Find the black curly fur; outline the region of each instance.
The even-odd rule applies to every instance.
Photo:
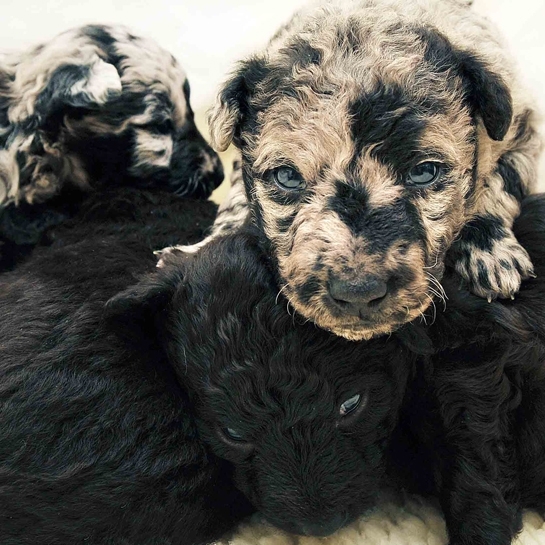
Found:
[[[132,187],[120,187],[111,189],[104,189],[89,196],[68,191],[59,198],[53,199],[46,204],[24,205],[0,210],[0,272],[11,270],[31,254],[34,247],[49,247],[58,239],[64,243],[86,240],[92,245],[97,238],[89,238],[89,234],[118,237],[118,244],[135,239],[142,242],[146,241],[150,248],[156,250],[176,243],[180,236],[189,243],[200,241],[209,228],[217,208],[212,203],[188,199],[179,199],[157,189],[143,190]],[[149,262],[149,252],[145,252],[144,263]]]
[[[212,205],[191,203],[175,210],[143,193],[124,193],[125,208],[113,204],[113,195],[89,205],[87,214],[52,234],[53,246],[39,249],[13,272],[0,276],[0,525],[3,545],[87,543],[92,544],[198,544],[211,542],[255,509],[279,527],[301,534],[326,535],[374,506],[385,483],[395,481],[438,495],[444,508],[452,544],[507,545],[519,526],[521,507],[545,508],[545,227],[545,197],[527,200],[516,234],[531,254],[539,278],[526,282],[515,302],[487,302],[459,290],[455,277],[444,280],[450,302],[429,329],[413,323],[391,337],[358,344],[337,338],[286,312],[286,302],[278,294],[268,262],[251,232],[218,239],[195,255],[173,254],[157,272],[149,249],[184,231],[188,242],[196,235],[191,222],[212,211]],[[343,403],[360,393],[360,405],[343,417]],[[132,287],[135,275],[149,274]]]
[[[488,303],[460,289],[455,277],[446,277],[443,283],[449,298],[446,311],[438,315],[436,322],[429,330],[437,355],[420,362],[406,397],[400,425],[397,430],[399,444],[394,465],[416,476],[417,491],[438,493],[444,511],[452,545],[508,545],[521,527],[521,510],[525,507],[545,511],[545,195],[525,199],[522,215],[515,224],[515,232],[535,262],[537,278],[525,282],[515,301]]]

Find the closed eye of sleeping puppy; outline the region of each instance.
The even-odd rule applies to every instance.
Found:
[[[421,492],[439,495],[452,544],[508,545],[519,527],[521,507],[545,508],[544,436],[545,402],[543,281],[535,280],[526,284],[515,302],[491,304],[449,286],[450,306],[427,331],[412,323],[391,336],[360,343],[349,342],[287,313],[268,261],[252,233],[219,238],[194,256],[179,253],[168,258],[165,266],[119,294],[135,273],[153,269],[148,242],[127,228],[78,238],[77,229],[88,229],[84,223],[72,227],[69,238],[35,254],[13,272],[0,276],[0,491],[2,540],[5,545],[86,543],[93,544],[205,544],[219,537],[256,509],[275,526],[300,535],[326,536],[377,506],[383,486],[402,478]],[[543,199],[533,201],[521,240],[527,245],[541,278],[545,278]],[[434,356],[431,343],[442,351]]]
[[[470,2],[459,0],[335,0],[315,2],[300,11],[276,33],[266,48],[241,62],[221,90],[210,118],[213,145],[221,151],[232,142],[241,153],[241,174],[215,230],[234,229],[250,215],[270,245],[286,297],[299,313],[338,335],[356,340],[387,333],[418,317],[440,293],[439,281],[449,261],[474,293],[488,300],[513,297],[523,280],[534,275],[529,257],[512,232],[513,219],[519,214],[519,201],[535,187],[537,160],[541,149],[534,106],[522,87],[507,51],[492,23],[470,9]]]

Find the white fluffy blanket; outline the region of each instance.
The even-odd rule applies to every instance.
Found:
[[[409,496],[386,504],[372,514],[364,517],[330,537],[321,538],[298,537],[283,533],[261,522],[257,516],[242,524],[234,536],[217,545],[447,545],[447,536],[444,521],[440,510],[430,503],[416,496]],[[545,519],[535,512],[527,511],[524,515],[524,529],[512,545],[545,545]]]

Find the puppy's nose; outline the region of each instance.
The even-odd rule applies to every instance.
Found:
[[[317,522],[306,522],[297,524],[297,531],[300,535],[320,537],[325,537],[329,536],[341,528],[347,522],[347,517],[343,514],[338,514],[328,520]]]
[[[388,291],[387,281],[374,275],[369,275],[353,280],[345,280],[334,277],[330,279],[329,286],[329,292],[332,298],[341,306],[355,313],[359,313],[359,311],[380,302],[386,295]]]
[[[211,151],[211,154],[206,157],[204,161],[205,167],[202,171],[201,176],[201,180],[207,187],[210,191],[217,188],[220,185],[224,178],[224,170],[221,161],[215,152]]]

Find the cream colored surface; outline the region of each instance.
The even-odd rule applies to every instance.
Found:
[[[217,545],[447,545],[447,536],[444,522],[438,509],[414,495],[398,502],[385,504],[381,510],[359,520],[330,537],[326,538],[297,537],[282,533],[256,520],[250,521],[242,525],[234,536],[218,543]],[[524,527],[522,532],[512,545],[545,545],[545,520],[534,512],[527,512],[524,516]]]

